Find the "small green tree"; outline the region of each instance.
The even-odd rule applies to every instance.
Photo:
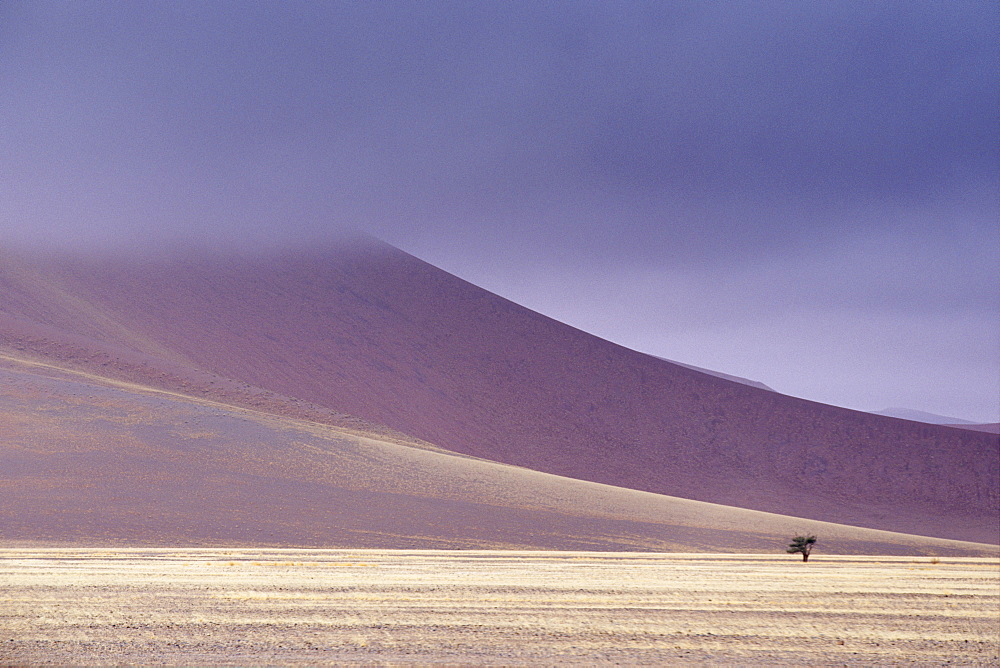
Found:
[[[810,554],[817,541],[816,535],[801,535],[793,537],[792,541],[786,551],[791,554],[801,553],[803,557],[803,561],[807,562]]]

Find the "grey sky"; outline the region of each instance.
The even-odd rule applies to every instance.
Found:
[[[976,420],[1000,420],[1000,341],[997,337],[998,143],[1000,5],[994,2],[299,2],[132,2],[7,2],[0,5],[0,243],[98,248],[179,241],[227,246],[315,243],[346,227],[362,229],[528,306],[640,350],[761,380],[781,391],[866,410],[899,405]]]

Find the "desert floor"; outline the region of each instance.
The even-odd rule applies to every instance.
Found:
[[[807,565],[792,555],[735,555],[461,551],[152,549],[0,549],[0,665],[393,665],[434,664],[519,665],[598,664],[993,665],[1000,665],[1000,562],[996,559],[814,556]]]

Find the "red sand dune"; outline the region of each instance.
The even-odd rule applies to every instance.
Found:
[[[0,349],[239,405],[255,405],[282,414],[336,421],[348,413],[461,453],[583,480],[813,519],[961,540],[1000,543],[1000,445],[995,435],[894,419],[827,406],[728,381],[620,347],[513,304],[394,249],[375,243],[337,250],[239,257],[198,254],[159,260],[53,260],[31,263],[6,259],[0,269]]]

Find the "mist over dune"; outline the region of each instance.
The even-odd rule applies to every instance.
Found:
[[[518,306],[386,245],[365,241],[331,249],[231,255],[192,252],[139,259],[134,257],[19,259],[3,258],[0,267],[0,353],[234,406],[343,427],[353,420],[385,433],[404,434],[449,452],[586,482],[868,528],[985,543],[1000,543],[996,518],[1000,497],[1000,461],[996,435],[872,415],[814,403],[742,384],[623,348]]]

